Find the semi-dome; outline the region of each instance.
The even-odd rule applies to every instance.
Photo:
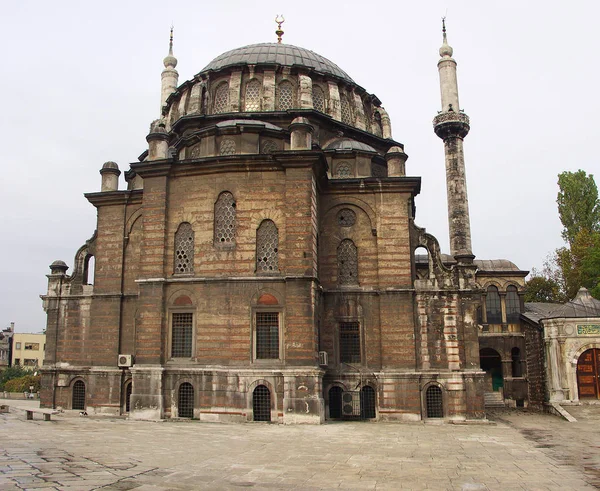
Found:
[[[300,66],[308,68],[322,74],[334,76],[354,84],[352,78],[335,64],[326,58],[314,52],[307,49],[287,44],[271,43],[259,43],[238,48],[225,52],[211,61],[200,73],[212,71],[217,71],[230,66],[243,65],[276,65],[293,67]]]

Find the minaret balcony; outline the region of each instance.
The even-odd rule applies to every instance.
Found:
[[[468,116],[464,113],[451,110],[451,111],[440,112],[433,120],[434,130],[437,136],[443,139],[454,137],[464,138],[468,133],[470,129],[470,121]]]

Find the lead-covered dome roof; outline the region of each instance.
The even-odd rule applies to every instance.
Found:
[[[349,75],[328,59],[314,52],[307,49],[287,44],[271,43],[260,43],[237,48],[226,52],[213,59],[200,73],[211,71],[217,71],[230,66],[243,65],[258,65],[262,64],[286,66],[292,67],[297,66],[305,67],[326,75],[331,75],[345,80],[351,83],[355,83]]]

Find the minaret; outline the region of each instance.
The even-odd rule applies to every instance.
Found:
[[[161,75],[161,99],[160,114],[162,114],[162,110],[168,97],[176,90],[178,83],[178,73],[175,68],[177,65],[177,60],[173,54],[173,27],[171,27],[170,33],[169,54],[164,58],[163,63],[165,67]]]
[[[445,20],[443,20],[443,44],[439,51],[441,58],[438,62],[441,94],[442,110],[434,119],[434,131],[444,142],[446,170],[450,245],[450,253],[460,262],[471,263],[474,257],[472,253],[470,225],[463,146],[463,139],[468,133],[470,128],[468,116],[460,110],[456,69],[457,63],[452,57],[453,49],[448,45],[446,35]]]

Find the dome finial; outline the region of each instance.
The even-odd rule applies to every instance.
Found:
[[[173,52],[173,29],[175,28],[171,24],[170,31],[169,51],[168,56],[164,58],[163,63],[166,69],[170,67],[175,68],[177,65],[177,59],[174,57]]]
[[[453,53],[453,51],[452,47],[448,45],[447,38],[445,22],[445,17],[446,16],[442,17],[442,24],[443,42],[442,46],[439,51],[441,57],[451,57]]]
[[[278,25],[278,29],[275,32],[278,37],[278,43],[281,44],[282,42],[282,37],[284,33],[284,32],[281,27],[285,20],[283,16],[284,15],[277,14],[275,20],[275,21]]]
[[[173,30],[174,28],[173,23],[170,28],[170,35],[169,50],[169,54],[172,55],[173,53]]]

